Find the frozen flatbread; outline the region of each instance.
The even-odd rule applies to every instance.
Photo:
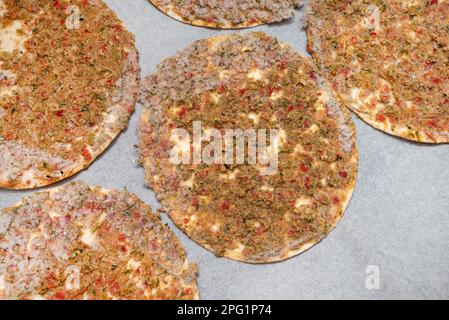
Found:
[[[307,26],[310,52],[324,75],[331,83],[347,106],[353,110],[362,119],[374,127],[387,133],[414,141],[429,143],[449,143],[449,2],[444,0],[401,1],[397,0],[367,1],[309,1],[307,13]]]
[[[118,18],[103,2],[98,0],[54,1],[0,0],[0,155],[0,188],[23,189],[49,185],[71,176],[90,165],[110,144],[123,128],[127,127],[129,115],[133,112],[139,85],[139,74],[138,55],[134,43],[134,38],[124,27]]]
[[[191,25],[224,29],[235,29],[252,27],[264,24],[279,22],[294,16],[294,9],[301,7],[303,4],[303,0],[264,0],[260,1],[250,0],[241,0],[239,1],[227,0],[148,0],[160,10],[169,16],[175,19]]]
[[[141,101],[143,105],[139,129],[139,147],[141,160],[146,172],[146,179],[177,226],[196,242],[220,256],[251,263],[265,263],[283,260],[303,252],[318,242],[333,229],[342,216],[350,200],[356,181],[358,156],[355,141],[355,129],[348,112],[337,103],[331,90],[310,60],[301,55],[294,49],[263,33],[251,33],[244,35],[237,34],[197,41],[159,65],[156,73],[143,80]],[[229,129],[245,134],[254,130],[259,134],[257,156],[251,158],[250,142],[245,150],[245,162],[237,161],[237,152],[225,161],[225,139],[212,151],[214,162],[207,162],[204,157],[212,142],[227,134]],[[185,130],[192,138],[199,123],[204,138],[187,140],[177,135]],[[197,149],[204,150],[201,159],[194,159]],[[176,161],[176,154],[190,161]],[[236,134],[231,140],[231,150],[233,139],[243,135]],[[259,148],[266,139],[266,148]],[[184,157],[190,151],[190,157]]]
[[[188,261],[184,251],[176,237],[161,220],[159,215],[152,213],[150,207],[141,202],[135,195],[126,191],[106,190],[99,187],[91,187],[81,182],[73,182],[63,186],[29,196],[13,207],[0,211],[0,299],[54,299],[58,300],[85,299],[93,300],[120,299],[197,299],[196,266]]]

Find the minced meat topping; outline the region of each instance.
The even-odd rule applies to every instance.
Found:
[[[6,28],[18,20],[24,25],[16,32],[25,37],[24,51],[1,52],[0,57],[1,72],[14,75],[8,84],[0,79],[0,85],[13,87],[10,94],[1,95],[0,104],[0,139],[7,141],[16,141],[29,147],[45,151],[56,156],[72,160],[82,156],[89,162],[91,155],[88,148],[96,143],[98,138],[106,138],[96,136],[108,107],[112,105],[117,83],[123,76],[128,53],[134,42],[132,35],[124,29],[118,18],[101,0],[84,0],[74,1],[58,0],[52,1],[4,0],[7,9],[2,19],[0,28]],[[75,4],[80,14],[79,28],[67,28],[67,22],[70,14],[67,10]],[[126,126],[128,117],[122,117],[122,127]],[[134,108],[130,104],[128,114]],[[41,166],[49,165],[43,162]]]
[[[60,188],[38,193],[23,199],[19,205],[3,210],[0,214],[0,298],[5,299],[105,299],[195,299],[198,295],[196,280],[196,266],[188,262],[184,251],[176,237],[161,220],[158,214],[154,213],[134,195],[126,191],[105,190],[97,187],[90,187],[83,183],[78,182],[68,184]]]
[[[449,142],[449,2],[440,0],[404,1],[393,0],[359,1],[346,1],[325,0],[323,1],[311,1],[308,14],[309,48],[322,70],[348,105],[364,119],[382,129],[409,139],[428,142]]]
[[[353,125],[349,117],[335,101],[313,64],[293,49],[262,33],[252,33],[198,41],[160,64],[156,74],[147,78],[143,85],[142,98],[144,106],[140,127],[140,152],[149,182],[177,225],[192,238],[218,255],[255,263],[282,260],[319,241],[333,228],[343,213],[355,183],[357,171],[357,158]],[[170,134],[174,128],[184,128],[192,134],[193,122],[201,121],[202,128],[216,128],[224,134],[225,129],[278,129],[280,133],[279,146],[279,169],[274,175],[262,175],[259,164],[183,164],[176,166],[170,163],[170,152],[174,144]],[[203,148],[209,143],[203,142]]]
[[[265,0],[258,1],[254,0],[243,0],[239,1],[225,0],[149,0],[164,11],[167,11],[186,22],[197,24],[203,24],[208,26],[223,27],[241,27],[250,26],[258,24],[278,22],[290,18],[294,15],[294,9],[302,6],[303,1],[299,0],[281,0],[279,1]]]

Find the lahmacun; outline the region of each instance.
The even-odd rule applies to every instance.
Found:
[[[197,266],[187,260],[185,252],[175,236],[156,214],[133,194],[126,191],[108,190],[98,187],[92,187],[82,182],[72,182],[60,187],[28,196],[16,205],[0,211],[0,299],[37,299],[76,300],[83,299],[94,300],[123,299],[198,299],[198,290],[196,282]]]
[[[100,0],[52,1],[0,0],[0,150],[0,188],[25,189],[46,186],[71,176],[89,166],[110,144],[121,131],[127,127],[129,116],[133,112],[138,93],[140,70],[133,35],[127,31],[115,14]]]
[[[141,101],[143,105],[139,128],[139,144],[140,158],[146,173],[146,180],[175,224],[196,242],[220,256],[251,263],[263,263],[280,261],[299,254],[317,243],[331,231],[343,215],[355,187],[358,157],[355,141],[355,129],[348,111],[337,103],[330,88],[312,63],[294,49],[263,33],[251,33],[243,35],[236,34],[197,41],[161,63],[154,74],[143,80]],[[214,132],[214,138],[228,129],[255,130],[274,130],[278,132],[267,150],[278,155],[278,167],[274,174],[265,174],[266,166],[262,163],[206,163],[202,161],[176,163],[173,159],[173,148],[179,144],[178,129],[187,130],[192,137],[196,123],[201,123],[204,132]],[[181,150],[208,149],[206,140],[189,144],[182,140]],[[213,153],[221,154],[221,146]]]
[[[222,29],[236,29],[253,27],[264,24],[276,23],[294,16],[294,10],[302,6],[303,0],[264,0],[260,1],[248,0],[238,0],[240,1],[227,0],[148,0],[157,8],[172,18],[191,25]]]
[[[387,133],[413,141],[429,143],[449,143],[449,2],[444,0],[398,1],[400,0],[356,1],[313,0],[308,2],[307,19],[308,46],[314,60],[346,105],[362,119],[374,127]]]

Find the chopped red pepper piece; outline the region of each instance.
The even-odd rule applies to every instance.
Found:
[[[55,298],[59,300],[64,300],[65,298],[65,293],[61,291],[59,293],[58,291],[55,295]]]
[[[56,111],[55,114],[57,117],[62,117],[64,115],[65,111],[63,110],[58,110],[60,111]]]
[[[230,205],[229,203],[225,201],[226,202],[224,202],[220,205],[220,209],[222,210],[226,210],[230,209]]]
[[[82,154],[86,161],[91,161],[92,157],[91,159],[91,155],[87,147],[86,147],[82,150]]]

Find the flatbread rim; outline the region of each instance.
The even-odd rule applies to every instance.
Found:
[[[252,23],[241,23],[234,25],[228,21],[227,23],[222,26],[218,26],[217,23],[209,22],[204,20],[198,19],[191,21],[184,18],[180,15],[173,11],[170,5],[164,6],[160,6],[155,3],[155,0],[148,0],[154,7],[164,14],[173,19],[179,22],[192,26],[221,30],[238,30],[254,28],[259,26],[280,23],[283,21],[287,21],[290,19],[285,19],[280,22],[265,22],[259,19]]]
[[[69,182],[68,184],[73,183],[71,184],[83,183],[88,187],[91,192],[100,191],[105,194],[116,191],[123,191],[121,190],[104,188],[100,186],[87,184],[80,180],[78,181]],[[154,215],[158,216],[160,221],[161,225],[168,229],[176,238],[176,239],[181,245],[182,249],[186,255],[186,261],[193,263],[187,257],[187,252],[174,232],[165,224],[161,218],[161,215],[157,211],[151,210]],[[11,206],[0,209],[0,216],[5,214],[5,210],[9,210],[19,208],[24,204],[24,200],[30,197],[29,196],[25,196],[20,200]],[[67,184],[62,185],[58,186],[34,193],[31,194],[31,196],[37,194],[48,194],[55,193],[59,191],[64,188]],[[200,300],[200,292],[198,282],[198,275],[193,282],[196,292],[195,296],[193,300]],[[125,189],[125,190],[130,196],[134,196],[143,206],[150,208],[150,206],[140,199],[138,195]],[[185,265],[183,268],[185,271]]]
[[[81,154],[76,161],[72,162],[69,169],[64,171],[63,175],[49,179],[40,179],[35,176],[29,185],[20,181],[12,183],[6,179],[4,180],[0,178],[0,189],[15,190],[29,190],[49,186],[61,181],[69,178],[77,174],[86,169],[110,147],[124,129],[107,130],[106,118],[109,113],[105,111],[106,115],[103,117],[103,121],[99,125],[99,129],[96,134],[107,134],[109,138],[90,154],[90,159],[86,160]],[[113,96],[118,93],[121,94],[128,91],[132,94],[131,112],[127,111],[126,97],[121,96],[121,100],[115,103],[111,101],[111,103],[108,107],[115,105],[119,106],[123,115],[127,114],[127,120],[128,122],[134,111],[138,99],[140,83],[140,73],[139,54],[134,42],[131,47],[127,48],[128,52],[128,58],[125,63],[125,69],[122,78],[117,81]],[[124,86],[122,90],[116,85],[123,81]],[[133,76],[133,81],[125,81],[129,76]],[[128,32],[123,25],[121,22],[122,27]]]
[[[350,112],[342,105],[335,95],[333,90],[331,90],[331,97],[338,103],[338,107],[341,111],[351,130],[353,144],[351,152],[352,156],[351,161],[355,161],[356,167],[354,180],[343,189],[340,190],[346,194],[346,199],[341,205],[341,209],[338,213],[338,217],[335,221],[331,229],[319,239],[310,241],[304,244],[298,249],[288,251],[280,255],[262,259],[246,259],[234,252],[226,251],[223,257],[232,260],[248,264],[258,265],[278,263],[288,260],[307,251],[325,239],[336,227],[345,214],[346,210],[350,203],[356,187],[358,175],[358,170],[359,154],[356,141],[357,137],[355,125],[351,118]],[[161,203],[163,211],[166,212],[170,219],[179,230],[195,243],[214,254],[216,253],[210,246],[195,239],[184,229],[181,222],[173,217],[183,211],[176,208],[170,208],[166,205],[164,200],[160,193],[155,191],[156,199]],[[235,35],[243,35],[238,33],[214,36],[201,39],[214,44],[222,42]],[[143,119],[147,116],[146,119],[154,119],[152,116],[152,109],[145,108],[145,103],[141,101],[143,106],[139,121],[139,128],[146,123]],[[145,170],[145,179],[147,183],[149,182],[150,168],[152,163],[148,157],[141,164]],[[287,46],[293,48],[300,56],[313,65],[313,61],[293,47],[283,42],[279,41],[280,45]],[[146,79],[148,79],[153,75],[149,75],[141,84],[141,94],[145,89]],[[326,85],[323,90],[330,91],[329,87]],[[139,142],[141,138],[140,129],[139,130]]]
[[[363,121],[375,129],[395,137],[401,138],[412,142],[428,144],[430,145],[445,144],[449,144],[449,132],[445,134],[439,132],[438,134],[432,133],[432,136],[436,139],[431,139],[424,131],[409,129],[405,124],[396,124],[396,128],[379,121],[370,114],[360,111],[360,108],[365,106],[362,101],[358,100],[357,102],[347,103],[338,90],[334,90],[336,94],[340,99],[341,103],[358,116]],[[307,36],[307,50],[311,55],[313,60],[320,70],[321,69],[320,58],[321,53],[313,48],[319,48],[319,41],[316,40],[316,30],[320,28],[314,22],[314,12],[312,4],[317,0],[309,0],[305,14],[305,25]],[[321,73],[325,76],[324,72]]]

